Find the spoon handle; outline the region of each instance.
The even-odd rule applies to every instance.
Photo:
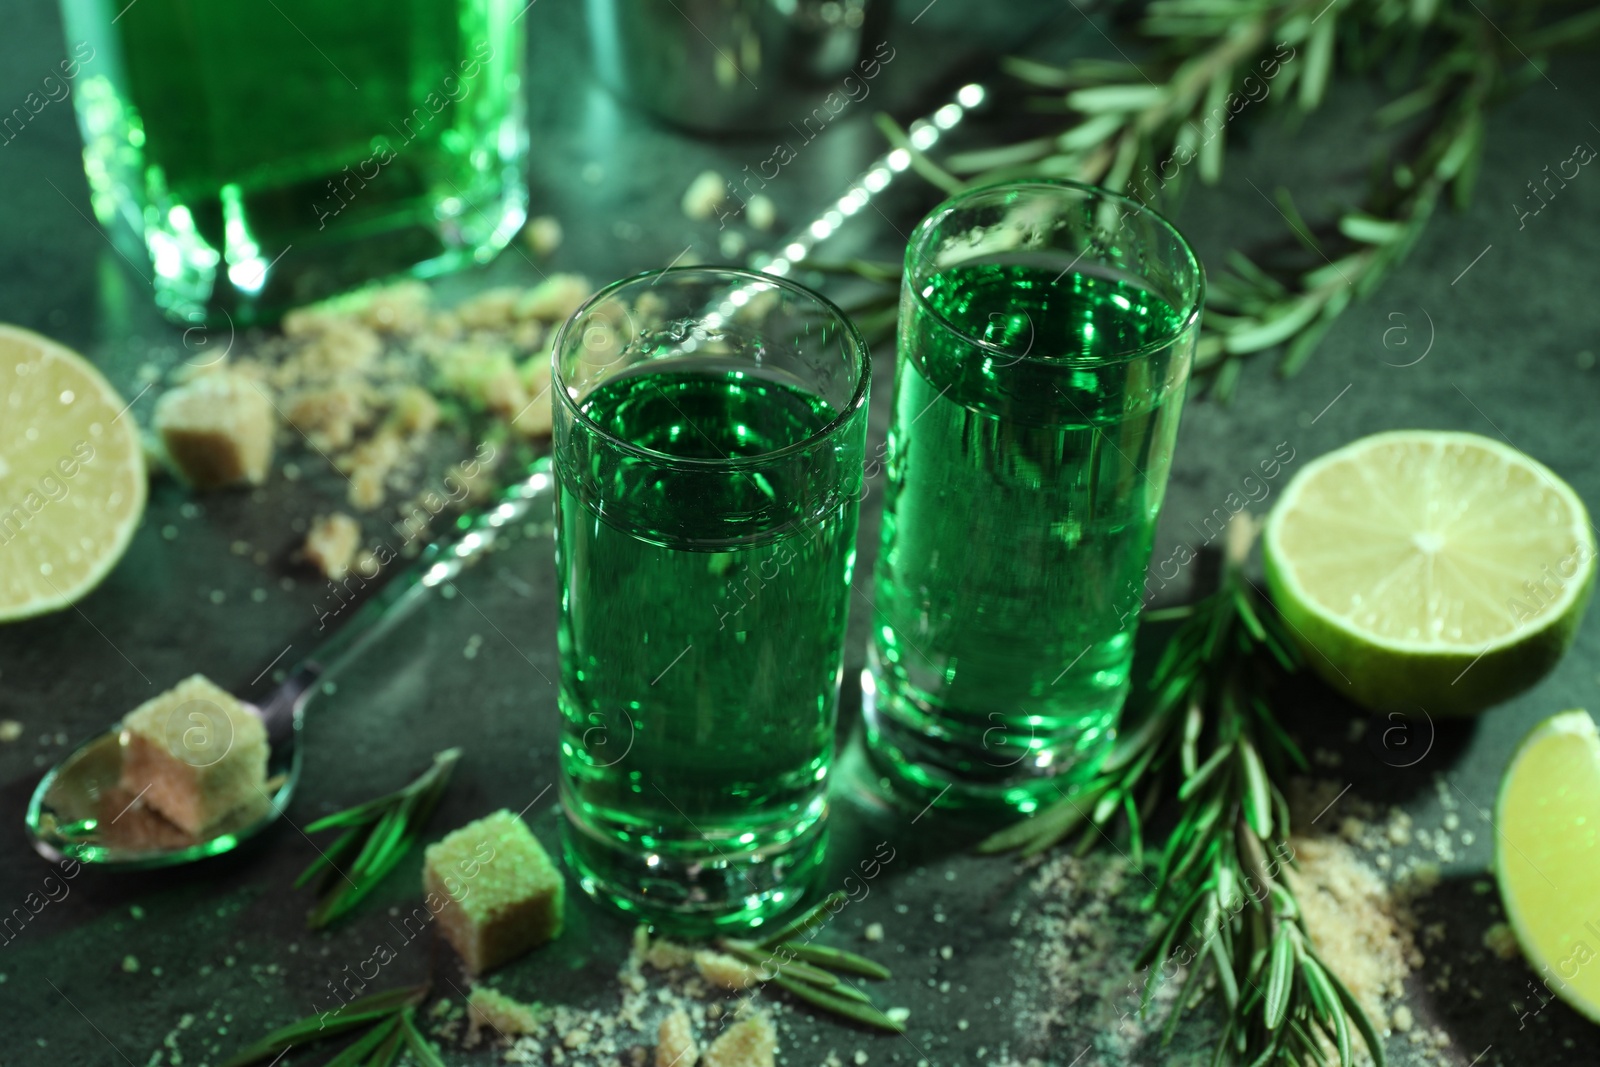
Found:
[[[485,555],[508,525],[520,522],[539,502],[548,502],[554,492],[552,461],[547,455],[532,462],[524,478],[506,488],[492,505],[462,514],[455,521],[453,534],[429,544],[412,564],[389,581],[319,645],[287,672],[283,681],[259,703],[269,732],[293,726],[308,693],[318,682],[327,679],[416,609],[437,587],[448,582]]]

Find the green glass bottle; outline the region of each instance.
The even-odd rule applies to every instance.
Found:
[[[251,322],[375,277],[408,270],[425,276],[489,258],[513,236],[526,216],[525,133],[522,102],[523,36],[509,0],[444,0],[395,4],[377,0],[242,2],[181,0],[61,0],[69,52],[82,60],[73,87],[94,211],[136,270],[149,270],[158,303],[174,317],[191,322]]]

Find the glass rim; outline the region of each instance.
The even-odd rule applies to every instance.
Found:
[[[590,296],[560,325],[552,343],[551,387],[574,419],[618,449],[660,465],[699,469],[736,469],[757,466],[806,450],[837,433],[865,406],[871,377],[870,349],[853,320],[838,306],[822,294],[789,279],[746,268],[694,265],[652,269],[611,282]],[[859,355],[856,380],[849,400],[832,419],[800,440],[766,452],[740,457],[705,458],[677,456],[639,445],[618,436],[589,416],[569,393],[561,369],[561,357],[572,326],[585,318],[593,309],[622,290],[651,278],[651,284],[669,276],[697,274],[729,282],[757,282],[782,288],[816,305],[843,328],[847,346]]]
[[[1041,179],[1020,181],[999,181],[965,190],[943,200],[915,227],[907,244],[904,276],[910,287],[910,295],[922,312],[967,343],[1011,361],[1060,366],[1073,364],[1110,366],[1139,359],[1174,343],[1197,324],[1202,313],[1206,286],[1203,267],[1189,242],[1171,221],[1158,211],[1130,197],[1090,184],[1069,179]],[[1055,191],[1074,190],[1126,206],[1123,218],[1134,213],[1152,218],[1176,241],[1195,277],[1195,295],[1180,310],[1180,323],[1164,336],[1108,357],[1047,357],[1016,353],[970,333],[929,303],[922,293],[922,284],[910,282],[915,275],[911,261],[936,225],[953,211],[984,194],[991,194],[1002,189]]]

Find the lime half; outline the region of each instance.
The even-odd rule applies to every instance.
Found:
[[[1538,725],[1519,746],[1503,776],[1497,801],[1496,872],[1508,920],[1530,964],[1550,991],[1591,1019],[1600,1021],[1600,852],[1600,732],[1586,711],[1576,710],[1559,713]]]
[[[1416,430],[1381,433],[1362,439],[1310,462],[1290,483],[1262,530],[1266,575],[1274,600],[1314,668],[1333,686],[1370,709],[1470,715],[1522,691],[1544,676],[1570,645],[1595,579],[1595,539],[1585,508],[1574,491],[1546,467],[1498,441],[1467,433]]]
[[[99,372],[79,354],[31,332],[0,324],[0,623],[64,608],[81,598],[107,574],[124,553],[143,512],[146,496],[146,472],[137,428],[122,399]]]

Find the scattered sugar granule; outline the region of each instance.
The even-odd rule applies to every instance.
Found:
[[[0,742],[14,742],[22,736],[24,728],[21,722],[14,720],[0,720]]]
[[[126,973],[137,973],[140,969],[140,964],[137,958],[131,954],[125,956],[121,963],[121,969]]]
[[[699,1051],[694,1039],[690,1020],[684,1009],[679,1007],[667,1015],[660,1023],[655,1054],[655,1067],[694,1067],[699,1059]]]
[[[1520,956],[1520,949],[1513,930],[1506,922],[1500,922],[1492,925],[1485,930],[1482,940],[1484,946],[1502,960],[1512,960]]]
[[[542,258],[550,255],[561,245],[563,238],[563,229],[558,219],[549,215],[535,217],[528,222],[524,235],[526,244],[534,254]]]
[[[1414,1018],[1409,1008],[1404,1005],[1400,1005],[1395,1008],[1391,1016],[1391,1022],[1394,1030],[1402,1033],[1410,1031],[1414,1024]]]
[[[884,926],[880,923],[875,922],[870,924],[866,927],[863,935],[865,940],[869,942],[881,942],[884,937]]]
[[[726,198],[726,183],[722,175],[711,169],[703,172],[693,180],[684,193],[681,204],[683,215],[694,220],[710,219]]]
[[[764,195],[756,194],[750,198],[746,206],[746,217],[750,226],[759,231],[767,231],[773,226],[776,220],[776,210],[773,201]]]
[[[1287,880],[1299,901],[1312,942],[1331,968],[1342,977],[1351,991],[1374,1019],[1383,1019],[1383,998],[1400,996],[1416,950],[1408,920],[1382,880],[1349,845],[1333,838],[1295,838],[1292,843],[1298,866],[1285,868]]]

